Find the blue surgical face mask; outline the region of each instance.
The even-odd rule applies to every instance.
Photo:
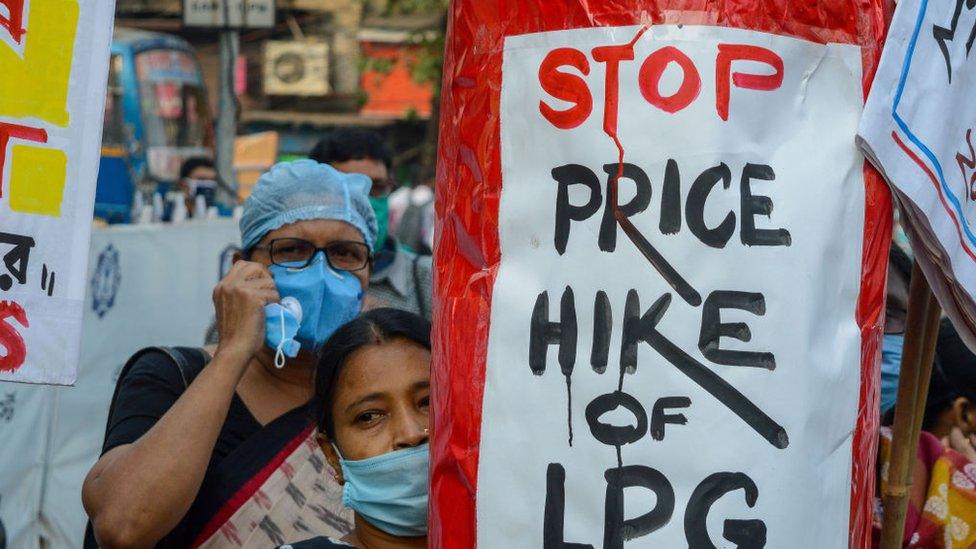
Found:
[[[882,416],[894,407],[897,395],[904,335],[884,335],[882,350],[881,373],[881,404],[880,409]]]
[[[362,460],[347,460],[339,458],[345,483],[343,489],[343,503],[375,527],[394,536],[409,537],[423,536],[427,534],[429,446],[425,443],[412,448],[401,450]]]
[[[361,308],[363,293],[360,281],[351,272],[334,270],[327,264],[324,253],[318,252],[308,267],[302,268],[274,265],[269,267],[279,293],[282,298],[293,297],[301,306],[301,320],[294,338],[305,351],[318,352],[321,347],[339,327],[357,316]]]
[[[300,349],[300,343],[295,339],[303,316],[301,305],[293,296],[283,297],[280,303],[270,303],[265,308],[266,321],[265,334],[265,341],[267,346],[275,350],[275,366],[280,369],[285,365],[285,357],[293,358],[297,356]]]

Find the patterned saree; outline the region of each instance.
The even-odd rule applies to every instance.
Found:
[[[353,512],[342,506],[342,488],[330,475],[325,457],[315,439],[315,428],[307,422],[307,409],[301,408],[284,415],[243,443],[218,465],[212,482],[203,492],[214,496],[201,504],[210,517],[191,546],[205,548],[267,548],[322,535],[340,538],[353,529]]]
[[[923,431],[917,452],[917,459],[913,481],[923,483],[925,488],[924,504],[910,499],[908,507],[903,547],[914,549],[965,549],[976,548],[976,465],[954,450],[945,448],[936,437]],[[880,478],[882,486],[886,485],[891,443],[891,429],[882,429],[879,452]],[[875,516],[875,536],[873,547],[878,547],[883,511],[878,501]]]

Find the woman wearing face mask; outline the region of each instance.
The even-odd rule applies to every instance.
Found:
[[[365,176],[342,173],[310,160],[278,164],[261,177],[245,205],[240,224],[243,252],[213,293],[220,337],[215,350],[153,348],[138,353],[124,368],[113,399],[102,456],[84,481],[83,500],[92,522],[94,536],[87,536],[86,546],[98,542],[104,547],[271,547],[321,531],[341,536],[352,529],[352,514],[342,507],[340,486],[319,474],[325,459],[315,441],[310,409],[317,352],[339,326],[358,315],[369,274],[377,223],[368,200],[370,181]]]
[[[896,244],[892,244],[890,248],[887,278],[886,300],[880,381],[880,411],[883,424],[890,424],[893,414],[899,376],[908,303],[908,296],[912,271],[912,261],[904,251]]]
[[[377,309],[368,312],[338,330],[324,349],[316,378],[316,394],[314,409],[318,423],[319,442],[343,490],[343,503],[355,511],[355,529],[341,540],[321,537],[283,547],[298,549],[322,549],[349,546],[376,549],[426,547],[429,451],[428,446],[428,421],[430,366],[430,323],[420,316],[393,309]]]
[[[939,330],[935,362],[928,392],[921,433],[914,462],[904,534],[904,547],[976,547],[976,445],[976,355],[969,351],[948,319],[943,319]],[[880,487],[887,482],[885,475],[892,445],[891,429],[885,428],[881,433],[879,452],[880,468]],[[875,535],[880,534],[881,516],[876,519]]]
[[[976,435],[976,386],[976,356],[969,352],[948,320],[944,319],[941,323],[933,368],[921,433],[916,452],[902,547],[970,547],[976,544],[976,504],[976,476],[973,472],[976,455],[973,439]],[[911,259],[894,243],[890,251],[881,370],[881,409],[883,425],[892,425],[900,372],[908,293],[912,270]],[[881,431],[879,443],[878,493],[886,486],[892,442],[892,430],[886,427]],[[879,547],[883,512],[881,500],[877,497],[872,547]]]

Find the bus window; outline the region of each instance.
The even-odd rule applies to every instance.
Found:
[[[206,151],[209,119],[203,83],[196,63],[189,53],[176,50],[151,50],[137,54],[135,60],[138,83],[145,144],[148,148],[150,172],[156,177],[165,180],[174,180],[183,157]]]
[[[123,112],[123,89],[119,81],[119,76],[122,70],[123,60],[120,55],[116,54],[111,57],[110,62],[103,123],[102,143],[103,147],[126,147],[126,139]]]

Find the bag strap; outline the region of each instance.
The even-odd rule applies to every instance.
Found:
[[[208,352],[200,348],[172,347],[161,347],[153,348],[164,353],[175,363],[180,372],[184,387],[185,391],[203,368],[211,359]],[[187,359],[192,353],[193,359]]]
[[[211,360],[210,354],[200,348],[154,346],[141,349],[131,356],[123,367],[118,378],[109,409],[106,425],[106,436],[114,412],[122,382],[134,365],[144,356],[151,353],[160,353],[166,355],[178,369],[183,385],[184,392],[207,363]],[[187,352],[196,355],[191,359],[187,359]]]

